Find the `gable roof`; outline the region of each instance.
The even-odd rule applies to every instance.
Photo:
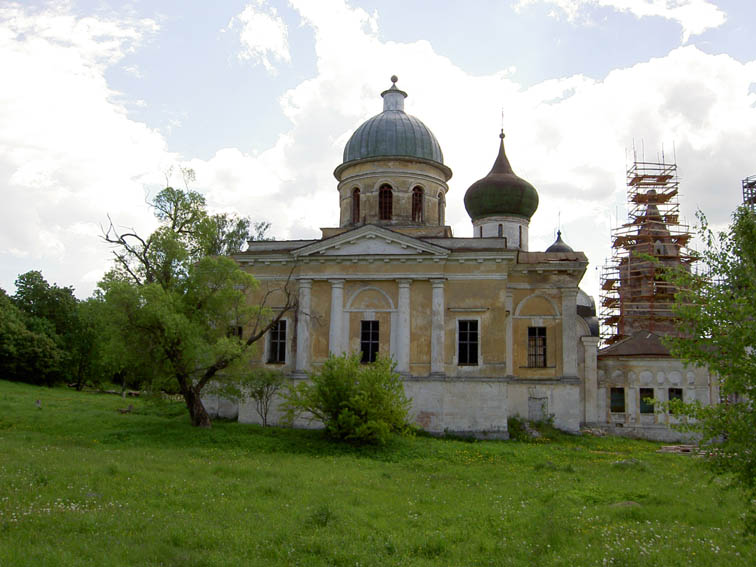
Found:
[[[365,225],[349,231],[307,245],[291,252],[296,257],[318,256],[411,255],[424,255],[445,257],[449,255],[450,251],[443,247],[400,233],[375,225]]]
[[[601,349],[598,353],[598,357],[607,356],[630,356],[635,355],[656,356],[671,357],[669,350],[662,344],[660,336],[652,332],[646,331],[640,331],[610,346]]]

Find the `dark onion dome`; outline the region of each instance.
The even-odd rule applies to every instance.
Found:
[[[561,232],[559,229],[557,233],[557,238],[555,242],[551,246],[546,249],[546,252],[574,252],[574,250],[562,240],[561,236]]]
[[[397,156],[423,159],[443,164],[443,155],[438,141],[428,127],[415,117],[404,112],[404,101],[408,94],[396,87],[397,78],[394,74],[391,78],[393,85],[381,94],[384,101],[383,112],[371,118],[358,127],[345,146],[343,156],[343,163],[372,158]]]
[[[530,219],[538,207],[538,195],[535,189],[531,184],[514,173],[507,158],[504,147],[504,135],[503,130],[500,135],[501,142],[498,155],[492,169],[488,175],[472,184],[465,194],[464,202],[466,210],[473,221],[490,216],[516,216]]]
[[[596,337],[599,336],[599,324],[596,312],[595,300],[581,289],[578,289],[578,294],[576,300],[576,305],[577,315],[583,318],[588,326],[592,336]]]

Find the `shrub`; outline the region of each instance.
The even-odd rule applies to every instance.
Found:
[[[305,382],[289,389],[283,405],[289,424],[301,413],[309,412],[313,419],[323,422],[327,434],[334,438],[359,443],[385,444],[392,433],[404,433],[408,431],[407,414],[410,406],[394,364],[390,359],[380,358],[371,364],[361,364],[359,354],[329,357],[320,371],[310,376],[311,382]]]

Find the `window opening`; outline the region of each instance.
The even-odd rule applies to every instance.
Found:
[[[286,359],[286,335],[287,321],[282,319],[272,326],[269,332],[270,337],[268,363],[285,363]]]
[[[547,359],[546,354],[547,350],[546,335],[546,327],[528,327],[528,367],[535,368],[546,368]]]
[[[370,363],[375,361],[379,347],[379,322],[375,320],[363,320],[361,323],[361,343],[362,363]]]
[[[498,236],[499,238],[503,237],[503,226],[502,224],[498,224]]]
[[[439,192],[438,197],[438,224],[443,227],[444,224],[444,197],[443,192]]]
[[[356,224],[359,222],[360,214],[360,188],[354,188],[352,195],[352,223]]]
[[[392,188],[388,185],[382,185],[379,190],[379,220],[392,220]]]
[[[654,405],[653,401],[651,401],[654,397],[654,392],[653,388],[640,388],[640,414],[654,414]]]
[[[522,249],[522,227],[520,224],[519,229],[519,248]]]
[[[478,347],[479,343],[478,320],[458,320],[458,365],[478,365]]]
[[[625,413],[625,391],[624,387],[615,387],[610,389],[610,411],[613,413]]]
[[[668,388],[668,400],[671,401],[676,400],[683,401],[683,392],[682,388]],[[671,414],[676,413],[671,407],[669,413]]]
[[[423,218],[424,190],[420,187],[414,187],[412,194],[412,221],[414,222],[423,223]]]

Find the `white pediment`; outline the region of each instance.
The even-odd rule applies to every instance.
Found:
[[[294,251],[294,255],[299,257],[306,256],[384,256],[411,255],[446,256],[450,252],[446,249],[421,240],[372,225],[367,225],[309,245]]]

